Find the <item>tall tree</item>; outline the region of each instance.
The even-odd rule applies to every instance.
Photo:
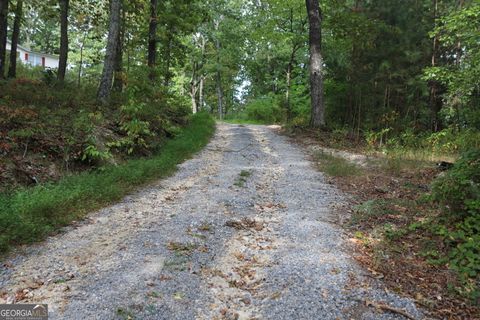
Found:
[[[98,100],[103,104],[107,104],[109,99],[112,87],[112,81],[114,72],[117,48],[118,37],[120,30],[121,18],[120,14],[122,5],[122,0],[111,0],[110,4],[109,27],[108,37],[105,57],[104,62],[103,70],[97,95]]]
[[[18,43],[23,12],[23,0],[17,0],[15,12],[14,25],[12,35],[10,55],[10,62],[8,74],[8,78],[16,78],[17,51]]]
[[[317,128],[325,126],[324,110],[323,76],[322,72],[323,66],[323,61],[321,49],[322,33],[322,20],[321,11],[318,0],[306,0],[306,4],[310,30],[309,35],[310,57],[310,87],[311,93],[311,119],[310,126]]]
[[[5,67],[6,63],[6,43],[7,39],[8,19],[8,10],[9,0],[0,0],[0,78],[4,78]]]
[[[64,82],[66,72],[68,55],[68,18],[69,4],[69,0],[59,0],[60,12],[60,50],[58,70],[58,79],[60,83]]]
[[[215,38],[216,56],[217,61],[216,66],[216,85],[218,104],[218,116],[220,120],[223,120],[224,112],[224,104],[223,106],[224,98],[224,93],[222,85],[222,81],[221,66],[220,56],[222,48],[221,47],[221,43],[219,37],[219,31],[220,21],[224,19],[222,15],[218,20],[214,21],[214,27],[217,34]]]
[[[439,128],[439,119],[438,115],[441,107],[441,100],[439,99],[438,88],[438,82],[434,80],[429,81],[430,91],[430,101],[431,123],[431,127],[432,131],[437,132]],[[434,69],[437,65],[437,63],[439,52],[439,45],[438,36],[436,33],[433,38],[433,44],[431,61],[431,65]],[[438,5],[438,0],[434,0],[432,5],[434,29],[436,29],[437,25],[438,13],[439,10]]]
[[[122,18],[120,30],[117,41],[116,54],[114,68],[114,75],[113,90],[117,92],[122,92],[124,84],[123,65],[123,48],[125,29],[125,10],[122,10]]]
[[[157,32],[158,20],[157,16],[158,10],[158,0],[151,0],[150,7],[150,20],[149,24],[148,45],[148,66],[150,70],[149,76],[150,80],[154,81],[156,77],[156,65],[157,43]]]

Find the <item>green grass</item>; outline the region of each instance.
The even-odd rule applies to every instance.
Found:
[[[248,177],[252,176],[251,175],[251,172],[246,170],[242,170],[238,176],[234,183],[235,186],[240,187],[244,187],[246,182],[247,182]]]
[[[317,152],[314,156],[320,170],[330,176],[337,177],[352,176],[361,174],[362,170],[354,164],[343,158],[334,156],[330,154],[322,152]]]
[[[117,201],[140,186],[172,174],[176,169],[177,165],[187,159],[200,150],[208,143],[215,130],[214,120],[207,114],[201,113],[192,117],[189,125],[176,137],[165,144],[158,155],[147,159],[137,159],[118,166],[109,166],[94,172],[89,172],[67,177],[55,184],[40,185],[32,188],[21,189],[10,194],[0,194],[0,253],[4,253],[10,249],[12,245],[32,243],[43,239],[57,230],[75,220],[80,219],[90,212]]]
[[[251,176],[251,172],[246,170],[242,170],[240,173],[240,174],[241,177],[245,177],[246,178]]]

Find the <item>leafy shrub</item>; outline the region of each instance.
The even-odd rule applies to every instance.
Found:
[[[452,169],[443,176],[439,178],[434,182],[432,195],[433,199],[444,205],[449,211],[462,217],[469,217],[478,216],[480,219],[480,148],[466,153],[457,161]]]
[[[259,98],[252,101],[247,105],[245,111],[249,119],[258,121],[266,123],[276,123],[281,122],[284,118],[284,111],[280,107],[278,102],[276,98],[272,96],[266,96]]]
[[[460,152],[464,152],[473,147],[480,148],[480,132],[471,129],[465,130],[460,131],[453,127],[451,127],[432,134],[428,137],[426,139],[428,146],[433,152],[438,153],[443,153],[454,154]]]
[[[443,205],[449,217],[444,225],[437,228],[437,234],[442,236],[450,249],[446,261],[451,269],[457,271],[464,285],[461,292],[475,299],[480,297],[480,291],[478,287],[478,278],[480,274],[480,150],[471,150],[463,155],[457,162],[452,169],[433,183],[432,199]]]
[[[430,155],[439,155],[443,156],[447,155],[456,157],[460,153],[465,152],[472,148],[480,148],[480,132],[473,129],[466,129],[460,130],[455,127],[449,127],[438,132],[430,133],[425,132],[421,133],[408,129],[400,133],[394,134],[386,130],[378,131],[370,131],[365,134],[365,138],[369,146],[374,148],[381,147],[382,137],[384,144],[383,152],[397,151],[418,153],[418,152]],[[388,132],[388,140],[386,135]]]
[[[377,146],[382,147],[386,139],[387,134],[391,131],[391,128],[386,128],[379,131],[369,131],[365,134],[368,146],[372,148]]]
[[[155,135],[150,129],[150,124],[148,121],[144,121],[139,118],[140,113],[145,106],[143,103],[137,103],[133,102],[121,107],[122,116],[120,123],[120,128],[125,134],[125,136],[119,140],[109,144],[110,147],[115,147],[119,149],[125,149],[128,155],[132,154],[135,150],[142,149],[148,149],[149,145],[146,140],[147,138]]]
[[[291,122],[293,126],[304,127],[308,126],[310,121],[311,110],[310,97],[309,91],[306,87],[302,82],[292,83],[290,103],[292,111],[291,117]],[[327,111],[331,110],[327,107]]]

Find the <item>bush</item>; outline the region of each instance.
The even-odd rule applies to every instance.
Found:
[[[465,218],[471,216],[480,216],[480,148],[466,153],[455,163],[454,167],[443,176],[437,179],[434,183],[432,196],[434,200],[444,205],[449,212],[453,213]]]
[[[476,300],[480,295],[478,285],[480,270],[480,150],[471,150],[463,155],[457,162],[452,169],[433,183],[432,194],[432,199],[443,205],[445,210],[448,215],[443,225],[437,227],[436,233],[442,237],[450,250],[445,260],[451,269],[457,271],[464,285],[460,292]]]
[[[406,151],[412,151],[421,150],[430,154],[443,155],[449,155],[456,156],[457,154],[465,152],[472,148],[480,148],[480,132],[476,130],[470,129],[459,130],[454,127],[450,127],[441,131],[433,133],[419,133],[409,129],[394,136],[390,133],[385,145],[388,150],[396,149]],[[383,132],[373,132],[366,135],[367,142],[374,147],[381,146],[378,142],[381,140],[377,137],[382,137]]]
[[[247,105],[245,111],[247,115],[250,120],[254,120],[265,123],[275,123],[282,122],[284,118],[284,110],[281,109],[278,102],[276,98],[271,96],[265,96],[254,100]]]

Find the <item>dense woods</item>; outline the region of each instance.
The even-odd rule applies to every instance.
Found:
[[[458,292],[472,301],[478,298],[480,210],[480,171],[479,167],[480,127],[480,4],[477,0],[259,0],[252,1],[231,0],[0,0],[0,192],[0,203],[9,206],[0,222],[0,231],[9,229],[12,218],[4,217],[16,207],[8,196],[21,189],[23,200],[36,185],[59,181],[76,173],[129,163],[134,158],[145,159],[161,153],[167,141],[179,137],[191,121],[203,132],[200,140],[206,143],[214,127],[205,112],[220,120],[265,124],[280,123],[290,132],[309,130],[387,154],[391,153],[414,154],[430,159],[446,156],[450,162],[460,158],[453,171],[435,181],[429,200],[442,208],[442,227],[435,231],[435,237],[443,237],[448,258],[437,260],[458,272],[463,287]],[[0,249],[5,249],[11,244],[29,242],[33,239],[0,234]],[[58,62],[56,68],[46,68],[43,60],[33,60],[34,51]],[[41,235],[69,221],[65,218],[37,232]],[[20,46],[31,51],[23,56],[15,54]],[[130,178],[138,185],[147,173]],[[32,204],[44,220],[46,211]],[[100,201],[88,207],[95,208],[106,201]],[[177,157],[179,161],[185,158],[186,152]],[[200,112],[201,116],[192,119],[191,115]],[[85,197],[93,196],[90,188]],[[199,124],[201,118],[208,128]],[[67,206],[74,207],[77,199]]]
[[[122,5],[121,1],[79,1],[38,2],[2,1],[2,42],[8,37],[13,45],[19,43],[41,52],[59,55],[58,81],[62,83],[68,62],[68,80],[98,85],[98,96],[101,101],[108,96],[112,78],[126,67],[126,74],[117,77],[127,82],[139,72],[148,73],[150,82],[183,96],[189,92],[192,110],[215,110],[219,117],[236,118],[250,114],[262,121],[288,121],[296,126],[323,125],[322,112],[310,113],[310,91],[314,105],[326,106],[312,109],[325,110],[325,121],[329,128],[348,131],[359,139],[365,137],[377,141],[397,138],[399,143],[422,143],[414,138],[420,134],[428,139],[429,133],[443,132],[432,136],[430,140],[447,139],[457,134],[454,148],[461,148],[462,139],[473,140],[478,137],[471,132],[478,129],[478,72],[477,68],[478,50],[478,2],[462,0],[442,1],[326,1],[318,6],[317,1],[258,1],[252,2],[230,1],[131,1]],[[0,49],[2,73],[5,77],[6,55],[3,44]],[[315,83],[310,87],[308,65]],[[12,78],[15,73],[14,62],[9,74]],[[94,81],[100,78],[100,85]]]

